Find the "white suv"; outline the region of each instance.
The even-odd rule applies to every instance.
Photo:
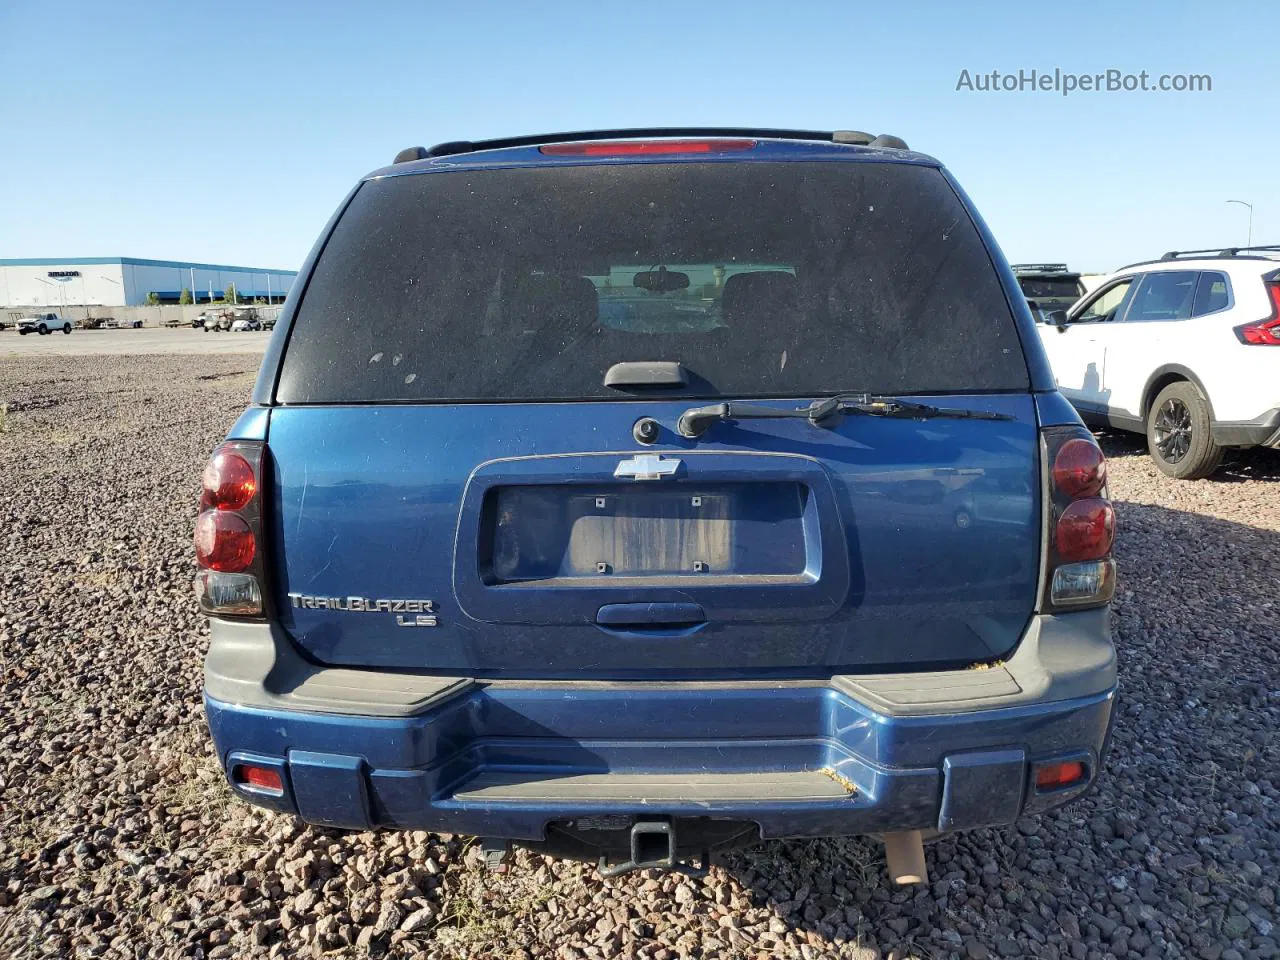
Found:
[[[1225,448],[1257,446],[1280,447],[1280,246],[1166,253],[1160,260],[1122,267],[1065,312],[1053,313],[1039,330],[1059,387],[1085,420],[1146,434],[1152,458],[1162,472],[1179,479],[1198,479],[1210,475],[1222,461]]]

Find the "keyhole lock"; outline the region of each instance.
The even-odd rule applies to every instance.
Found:
[[[633,427],[633,437],[638,443],[649,445],[657,441],[660,434],[660,427],[657,421],[652,418],[645,417],[636,421]]]

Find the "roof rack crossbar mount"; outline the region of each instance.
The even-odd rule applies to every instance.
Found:
[[[823,131],[742,127],[652,127],[578,131],[509,137],[477,141],[453,141],[437,144],[424,152],[426,157],[439,157],[485,150],[532,146],[555,143],[623,139],[701,137],[740,137],[823,142],[907,149],[904,142],[890,135],[875,135],[851,130]]]

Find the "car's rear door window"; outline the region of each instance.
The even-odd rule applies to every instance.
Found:
[[[666,396],[798,396],[854,390],[895,393],[1026,390],[1029,377],[1011,310],[985,245],[955,192],[938,169],[916,164],[856,162],[684,163],[557,166],[402,175],[371,180],[360,188],[331,236],[307,286],[285,354],[276,397],[283,402],[568,400],[626,396],[602,383],[609,367],[624,361],[677,361],[688,371],[688,385]]]
[[[1124,319],[1129,322],[1185,320],[1191,316],[1192,304],[1199,275],[1197,271],[1162,271],[1148,273],[1143,276]]]

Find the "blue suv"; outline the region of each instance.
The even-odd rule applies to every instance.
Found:
[[[1112,716],[1117,677],[1107,606],[1114,590],[1113,519],[1102,453],[1056,388],[1018,282],[971,203],[941,164],[892,137],[839,132],[683,128],[572,133],[410,149],[357,184],[323,232],[282,311],[248,408],[207,465],[195,535],[198,600],[212,623],[204,686],[208,721],[226,777],[243,799],[331,827],[434,830],[477,835],[494,864],[516,843],[556,855],[597,860],[611,874],[641,867],[693,870],[711,853],[771,838],[878,834],[897,882],[924,880],[922,841],[938,833],[1008,823],[1080,796],[1098,776]]]

